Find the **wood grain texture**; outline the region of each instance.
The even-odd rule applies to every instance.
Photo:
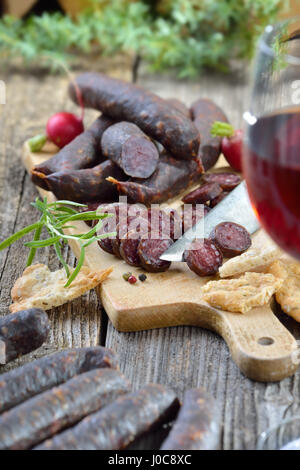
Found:
[[[113,348],[119,356],[121,368],[136,389],[149,382],[163,383],[173,387],[182,398],[185,389],[201,385],[217,398],[223,418],[223,431],[219,446],[224,449],[255,449],[259,433],[278,423],[280,419],[300,414],[299,398],[300,376],[299,370],[293,377],[277,383],[267,385],[246,379],[232,360],[227,346],[217,334],[197,327],[183,326],[130,333],[121,333],[115,330],[110,322],[104,317],[101,322],[102,345],[106,336],[106,345]],[[0,79],[7,81],[8,105],[0,107],[0,234],[2,240],[14,231],[35,220],[34,210],[28,206],[37,194],[20,164],[20,150],[25,139],[42,130],[45,122],[51,113],[64,108],[66,103],[65,82],[57,77],[21,75],[5,75],[1,72]],[[238,76],[203,76],[193,82],[175,80],[174,77],[149,76],[145,71],[141,71],[139,82],[153,91],[159,91],[166,96],[176,96],[190,102],[199,96],[208,96],[224,107],[234,125],[240,125],[242,112],[247,101],[247,80]],[[65,315],[65,308],[57,309],[50,314],[53,329],[48,344],[33,354],[13,363],[10,368],[59,348],[64,344],[80,345],[86,341],[94,344],[100,324],[99,304],[94,293],[85,299],[68,307],[69,311]],[[10,301],[9,292],[13,282],[24,268],[25,250],[19,242],[16,249],[0,253],[0,313],[5,313]],[[143,449],[158,449],[168,429],[164,430],[141,440],[133,447]],[[300,340],[300,329],[298,324],[280,311],[277,313],[279,320],[285,324],[296,338]],[[52,250],[45,250],[39,254],[38,261],[49,263],[53,270],[58,267]],[[73,109],[68,100],[67,109]],[[76,332],[72,322],[77,322]],[[81,311],[80,318],[76,314]]]

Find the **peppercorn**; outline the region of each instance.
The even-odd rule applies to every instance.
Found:
[[[144,274],[140,274],[139,276],[139,280],[142,282],[144,282],[147,278],[148,277]]]
[[[136,277],[132,275],[128,278],[128,282],[131,284],[135,284],[137,281]]]
[[[131,272],[128,272],[123,274],[123,279],[126,281],[128,281],[130,277],[132,274]]]

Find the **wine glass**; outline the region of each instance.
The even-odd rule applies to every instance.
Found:
[[[269,25],[260,39],[256,56],[253,73],[250,105],[248,111],[243,114],[246,124],[243,157],[243,168],[251,202],[262,226],[283,250],[300,260],[300,17],[295,17],[273,26]]]

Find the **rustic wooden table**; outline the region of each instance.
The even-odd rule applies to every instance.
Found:
[[[253,382],[244,377],[231,359],[226,344],[216,334],[194,327],[177,327],[131,333],[120,333],[113,328],[93,291],[81,298],[48,312],[52,327],[48,343],[37,351],[5,367],[0,368],[0,373],[8,369],[62,348],[79,347],[101,344],[114,349],[118,355],[121,369],[136,389],[149,382],[163,383],[171,387],[181,396],[186,388],[203,386],[217,399],[223,419],[223,426],[220,438],[220,449],[254,449],[261,432],[276,424],[283,418],[299,414],[299,401],[300,373],[279,383],[267,384]],[[6,105],[0,106],[0,240],[36,220],[36,214],[30,203],[38,195],[21,163],[21,150],[24,140],[43,130],[47,117],[59,110],[75,110],[66,93],[67,81],[65,77],[44,74],[40,72],[30,73],[11,70],[0,74],[0,79],[5,81],[7,89]],[[224,109],[235,126],[241,126],[242,112],[246,108],[249,79],[240,71],[228,76],[208,74],[194,81],[179,81],[174,78],[150,75],[141,67],[133,70],[125,67],[121,70],[115,69],[111,73],[136,81],[145,87],[166,97],[176,97],[188,103],[199,97],[211,97]],[[10,291],[14,282],[22,273],[27,252],[20,241],[10,249],[0,253],[0,314],[6,314],[10,301]],[[139,441],[134,447],[141,449],[158,449],[163,431]],[[57,269],[59,265],[52,249],[46,249],[38,253],[37,261],[48,264],[52,270]],[[300,337],[300,329],[296,323],[279,313],[280,318],[289,328],[296,337]],[[74,257],[67,248],[65,254],[70,264],[74,263]],[[86,120],[91,121],[96,114],[88,111]]]

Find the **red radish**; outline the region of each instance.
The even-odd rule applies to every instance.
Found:
[[[211,131],[212,136],[216,136],[223,137],[221,147],[222,152],[230,165],[233,169],[239,172],[242,172],[242,160],[243,138],[243,131],[239,129],[240,130],[235,130],[232,125],[228,124],[228,123],[216,121],[212,126]]]
[[[52,116],[48,121],[46,128],[48,138],[60,148],[62,148],[69,143],[76,137],[84,131],[84,128],[82,118],[75,115],[71,113],[65,112],[61,112]]]

